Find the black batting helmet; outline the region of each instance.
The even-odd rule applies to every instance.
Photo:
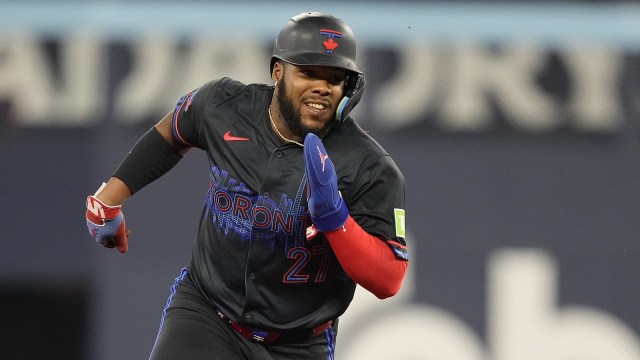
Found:
[[[271,72],[277,59],[296,65],[311,65],[336,67],[347,70],[347,77],[345,81],[344,96],[340,103],[336,112],[336,117],[341,121],[345,119],[350,111],[355,107],[361,98],[365,83],[363,74],[356,65],[356,41],[352,30],[343,20],[328,14],[313,12],[306,12],[293,17],[283,28],[276,39],[273,49],[270,67]]]

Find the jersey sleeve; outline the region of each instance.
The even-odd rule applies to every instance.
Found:
[[[210,102],[219,84],[220,80],[216,80],[207,83],[181,97],[175,107],[172,119],[172,131],[174,139],[181,144],[191,147],[197,147],[203,149],[206,147],[206,142],[201,140],[200,130],[205,119],[205,111],[207,106]]]
[[[387,243],[398,260],[408,260],[408,256],[405,235],[405,180],[400,170],[390,156],[387,154],[378,158],[365,161],[358,172],[357,178],[363,181],[352,196],[352,202],[349,206],[350,214],[359,225],[368,233],[377,237]]]
[[[199,107],[193,104],[196,96],[200,89],[199,88],[181,97],[175,107],[172,119],[172,132],[174,140],[175,140],[184,145],[192,147],[200,147],[197,140],[198,117],[196,108]]]

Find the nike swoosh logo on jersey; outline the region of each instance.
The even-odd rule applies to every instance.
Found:
[[[224,135],[224,137],[223,137],[225,141],[247,141],[251,140],[249,138],[232,136],[231,133],[231,131],[227,131]]]

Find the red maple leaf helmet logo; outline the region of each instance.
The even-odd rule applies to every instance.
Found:
[[[328,54],[332,54],[333,52],[339,45],[334,39],[338,39],[342,37],[342,33],[338,31],[325,29],[321,29],[319,34],[326,36],[328,39],[324,41],[323,40],[323,44],[326,49]]]
[[[324,41],[323,44],[327,50],[331,52],[339,46],[339,44],[332,39],[334,38],[329,38],[329,39]]]

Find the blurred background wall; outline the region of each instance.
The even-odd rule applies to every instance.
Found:
[[[595,1],[513,2],[441,1],[280,1],[260,2],[234,1],[5,1],[0,2],[0,194],[3,201],[0,219],[0,359],[147,359],[172,282],[189,259],[199,212],[207,188],[208,174],[204,155],[194,150],[172,171],[125,203],[127,222],[132,231],[129,254],[123,255],[98,247],[87,233],[83,218],[85,197],[107,179],[134,142],[172,107],[181,95],[209,80],[227,75],[246,82],[270,82],[268,62],[275,35],[291,16],[309,10],[330,12],[349,22],[359,40],[359,62],[367,77],[367,89],[353,116],[390,152],[406,176],[410,273],[399,296],[381,302],[359,288],[354,304],[342,321],[337,351],[339,359],[457,360],[640,360],[640,239],[640,6],[637,2]]]

